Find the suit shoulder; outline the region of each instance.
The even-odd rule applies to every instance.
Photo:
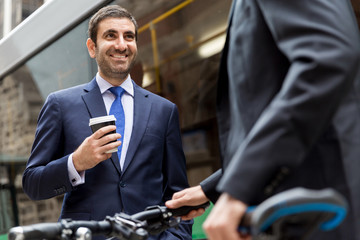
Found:
[[[73,93],[81,91],[83,91],[85,87],[88,84],[86,83],[84,84],[83,84],[71,87],[64,89],[59,90],[51,93],[52,94],[58,95],[62,95],[66,94],[65,95],[69,93]]]
[[[84,92],[84,88],[85,88],[87,84],[85,84],[87,83],[75,86],[69,88],[63,89],[53,92],[49,94],[48,98],[53,98],[53,97],[57,98],[70,97],[68,96],[80,95]]]

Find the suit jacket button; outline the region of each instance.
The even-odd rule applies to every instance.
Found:
[[[119,185],[121,186],[119,187],[125,187],[127,185],[125,183],[121,181]]]

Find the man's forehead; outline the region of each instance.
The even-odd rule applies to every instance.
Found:
[[[106,31],[109,29],[116,30],[114,31],[118,30],[125,31],[123,30],[135,32],[135,26],[133,22],[129,19],[124,17],[125,18],[118,18],[110,17],[102,20],[99,24],[99,30]]]

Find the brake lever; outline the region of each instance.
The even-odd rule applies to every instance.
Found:
[[[131,229],[133,233],[139,230],[140,234],[144,231],[151,235],[156,235],[164,231],[169,228],[177,228],[181,221],[181,216],[188,214],[191,210],[195,210],[201,208],[206,208],[209,206],[209,202],[204,203],[204,204],[196,206],[185,206],[175,209],[170,209],[164,206],[155,205],[147,207],[144,211],[137,213],[133,215],[128,215],[124,213],[119,213],[115,215],[114,219],[121,225],[125,226]]]
[[[172,212],[168,209],[165,207],[163,207],[156,205],[154,206],[147,207],[145,211],[152,212],[157,211],[158,213],[158,217],[154,218],[147,219],[145,222],[146,224],[146,230],[152,235],[156,235],[164,231],[169,228],[177,228],[181,221],[181,218],[179,217],[174,216]]]
[[[106,220],[108,220],[112,225],[113,232],[111,234],[119,238],[119,239],[136,240],[144,240],[148,238],[148,233],[144,228],[144,223],[141,222],[135,219],[133,219],[128,215],[124,213],[119,213],[112,217],[107,217]]]

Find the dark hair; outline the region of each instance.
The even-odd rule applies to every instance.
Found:
[[[137,40],[138,25],[133,15],[124,8],[117,5],[110,5],[102,8],[92,16],[89,22],[88,31],[89,38],[96,44],[98,27],[99,23],[103,20],[107,18],[127,18],[134,24],[135,28],[135,39]]]

